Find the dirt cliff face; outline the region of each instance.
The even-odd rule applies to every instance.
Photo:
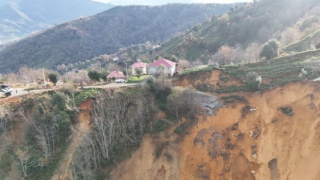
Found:
[[[173,133],[174,127],[164,133],[151,137],[145,137],[140,149],[133,154],[132,158],[118,165],[112,173],[112,177],[127,180],[137,179],[198,180],[204,179],[221,180],[248,180],[253,179],[262,180],[266,179],[277,180],[299,180],[303,179],[314,180],[320,180],[320,84],[302,83],[295,83],[258,94],[250,92],[238,94],[243,96],[248,100],[249,104],[236,103],[224,108],[220,108],[216,116],[200,117],[193,127],[189,128],[183,138]],[[159,156],[159,147],[160,143],[165,143],[161,150]],[[282,111],[281,108],[293,109],[288,111]],[[245,108],[248,104],[251,108]]]

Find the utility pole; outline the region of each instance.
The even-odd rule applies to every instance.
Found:
[[[124,62],[126,65],[126,77],[128,81],[128,73],[127,64],[128,63]]]
[[[67,83],[68,81],[68,77],[67,72],[67,68],[66,66],[66,71],[65,75],[67,79]]]
[[[44,71],[44,67],[43,70],[43,76],[44,86],[46,86],[46,81]]]

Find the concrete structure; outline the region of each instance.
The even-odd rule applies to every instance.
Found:
[[[159,66],[163,66],[164,68],[164,74],[168,75],[168,76],[172,77],[176,71],[176,63],[169,60],[163,59],[159,59],[161,60],[158,60],[154,62],[149,65],[149,73],[150,75],[158,73],[157,70]]]
[[[147,74],[147,63],[139,62],[134,63],[131,67],[132,69],[132,75],[137,75],[136,71],[137,69],[141,69],[142,73],[140,74]]]

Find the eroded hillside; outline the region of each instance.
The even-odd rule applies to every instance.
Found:
[[[176,87],[172,88],[168,80],[162,79],[149,80],[141,86],[122,89],[112,89],[100,90],[94,89],[71,91],[53,91],[24,98],[1,100],[0,117],[0,179],[47,179],[55,180],[86,179],[90,180],[103,179],[142,180],[146,179],[169,180],[251,180],[263,180],[268,179],[277,180],[298,179],[319,180],[320,150],[319,142],[320,138],[320,84],[307,78],[270,89],[235,91],[231,93],[206,93],[186,88],[205,84],[214,89],[235,85],[246,86],[243,82],[236,81],[224,71],[214,70],[194,75],[186,76],[175,82]],[[271,77],[265,84],[275,81]]]
[[[238,94],[246,98],[249,103],[235,103],[219,109],[217,115],[205,117],[199,116],[193,127],[186,131],[183,137],[173,134],[173,128],[154,137],[145,137],[141,146],[128,161],[121,163],[114,171],[111,177],[122,179],[179,179],[183,180],[204,179],[227,180],[234,179],[255,179],[259,180],[270,179],[293,180],[306,179],[315,180],[320,179],[320,148],[319,144],[320,136],[320,98],[319,83],[306,83],[295,83],[260,93],[247,92]],[[157,159],[156,154],[161,143],[166,143]],[[282,112],[281,108],[290,110],[290,106],[292,110]]]

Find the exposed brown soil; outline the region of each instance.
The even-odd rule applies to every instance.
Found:
[[[159,144],[159,139],[151,137],[145,137],[140,149],[133,154],[132,158],[120,164],[112,174],[114,179],[132,180],[133,179],[194,180],[208,179],[213,180],[282,180],[320,180],[320,92],[317,84],[305,83],[296,83],[277,88],[260,94],[252,93],[239,93],[249,101],[251,107],[255,109],[247,113],[243,119],[241,111],[245,104],[235,104],[228,107],[219,109],[217,115],[204,118],[199,117],[197,124],[189,129],[187,135],[180,141],[177,135],[173,134],[173,128],[169,130],[161,141],[165,142],[174,139],[165,148],[159,158],[155,158],[156,144]],[[295,115],[289,116],[277,109],[284,106],[291,106]]]
[[[71,164],[73,157],[74,154],[79,145],[83,139],[86,133],[88,133],[90,129],[90,113],[92,110],[92,105],[91,100],[88,100],[80,104],[81,111],[80,112],[78,119],[78,125],[73,132],[71,136],[71,142],[68,148],[64,158],[55,174],[55,176],[51,179],[54,180],[71,180],[69,172],[69,168]]]

